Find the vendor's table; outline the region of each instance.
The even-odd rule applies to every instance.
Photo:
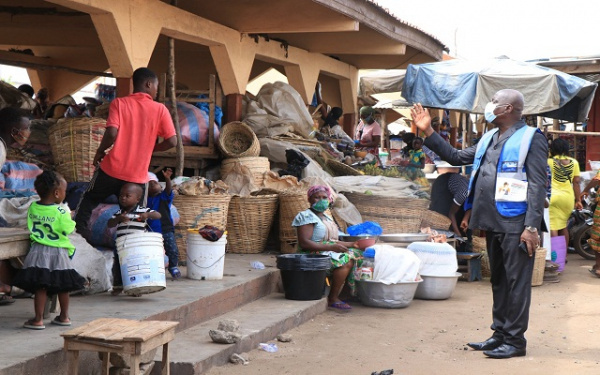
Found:
[[[168,343],[174,339],[176,326],[180,323],[169,321],[139,321],[110,318],[101,318],[61,334],[64,338],[64,347],[67,352],[68,364],[68,374],[78,375],[78,366],[79,350],[102,352],[102,375],[109,375],[110,353],[126,354],[131,356],[130,375],[140,375],[139,367],[141,355],[162,345],[163,346],[161,375],[170,375]]]

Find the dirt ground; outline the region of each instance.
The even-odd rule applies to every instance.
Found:
[[[294,338],[292,343],[277,343],[279,351],[273,354],[256,349],[247,354],[251,362],[246,365],[228,365],[211,369],[209,375],[334,374],[354,374],[367,375],[375,371],[393,369],[395,374],[567,374],[600,374],[600,320],[597,315],[600,308],[600,279],[593,277],[588,271],[592,264],[575,254],[569,254],[568,263],[559,283],[549,283],[533,288],[529,330],[526,334],[528,341],[527,356],[503,360],[491,359],[465,346],[466,342],[484,340],[490,336],[491,310],[492,300],[489,280],[469,283],[460,281],[451,299],[440,301],[415,300],[405,309],[383,309],[366,307],[354,302],[351,313],[325,312],[312,320],[288,332]]]

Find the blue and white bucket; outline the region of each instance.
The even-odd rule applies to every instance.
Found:
[[[145,232],[127,235],[117,238],[116,243],[118,253],[121,266],[124,293],[131,295],[136,295],[147,294],[161,291],[166,288],[166,281],[164,263],[164,253],[163,238],[160,233]]]

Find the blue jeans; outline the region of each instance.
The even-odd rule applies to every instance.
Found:
[[[169,260],[169,264],[168,268],[172,268],[178,266],[179,251],[175,240],[175,236],[174,231],[170,231],[172,232],[167,232],[162,234],[164,243],[165,252]]]

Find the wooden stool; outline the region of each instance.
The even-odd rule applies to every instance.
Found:
[[[457,252],[457,260],[466,260],[468,265],[459,265],[458,272],[463,273],[462,279],[469,281],[482,280],[481,267],[481,261],[482,253]],[[465,271],[467,276],[464,276]]]
[[[64,337],[64,347],[67,352],[68,366],[68,375],[78,375],[78,366],[79,350],[102,352],[102,375],[109,375],[110,353],[126,354],[131,356],[130,375],[140,375],[139,367],[141,355],[162,345],[163,349],[162,358],[162,375],[170,375],[168,348],[168,343],[175,338],[175,328],[180,323],[169,321],[138,321],[122,319],[102,318],[60,334]]]

